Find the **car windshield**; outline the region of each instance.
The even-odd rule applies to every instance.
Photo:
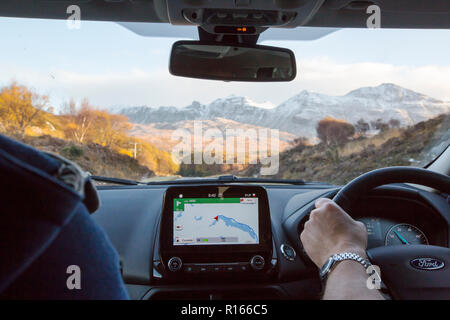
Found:
[[[213,177],[232,174],[243,177],[261,177],[271,179],[299,179],[337,184],[343,184],[363,173],[376,168],[400,165],[423,167],[438,156],[450,144],[450,30],[327,29],[319,39],[304,41],[268,40],[260,44],[288,48],[296,54],[297,78],[290,82],[229,82],[176,77],[168,72],[168,62],[172,44],[181,38],[149,37],[140,35],[117,23],[84,21],[74,26],[62,20],[1,18],[0,83],[0,132],[40,149],[56,153],[76,162],[92,175],[144,181],[174,180],[186,177]],[[287,38],[296,38],[292,30],[286,30]],[[144,28],[152,28],[151,24],[140,24]]]

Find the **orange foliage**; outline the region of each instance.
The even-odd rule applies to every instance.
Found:
[[[43,121],[41,115],[48,107],[48,96],[40,95],[31,90],[26,87],[13,82],[8,86],[3,88],[0,92],[0,128],[3,131],[12,131],[21,134],[22,138],[25,136],[25,130],[30,126]]]
[[[27,129],[27,134],[39,135],[46,134],[50,131],[53,136],[58,136],[76,143],[80,145],[90,143],[95,143],[113,150],[118,153],[127,155],[136,159],[139,163],[160,174],[173,174],[178,170],[178,166],[172,161],[171,156],[168,152],[160,150],[150,143],[130,137],[128,133],[132,126],[125,116],[111,113],[94,107],[85,99],[78,104],[72,99],[63,106],[63,111],[59,116],[44,111],[52,112],[48,105],[48,97],[39,95],[26,87],[13,82],[9,87],[0,88],[0,132],[18,132],[24,137]]]
[[[65,130],[66,138],[79,143],[93,142],[108,147],[119,147],[119,145],[129,142],[130,138],[127,133],[131,126],[126,117],[121,115],[112,114],[105,110],[100,110],[96,109],[85,99],[78,108],[76,104],[72,99],[65,107],[65,116],[67,123]]]

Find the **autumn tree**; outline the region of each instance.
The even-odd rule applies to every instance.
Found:
[[[72,140],[78,143],[83,143],[89,140],[89,133],[93,130],[94,122],[96,118],[96,112],[86,99],[82,101],[79,108],[76,103],[73,99],[63,107],[63,115],[67,120],[68,122],[64,131],[67,138]]]
[[[26,129],[30,126],[43,120],[42,113],[49,110],[49,101],[48,96],[38,94],[24,86],[14,82],[10,85],[3,88],[0,92],[0,108],[1,126],[5,130],[11,130],[19,134],[24,138]]]
[[[350,137],[354,135],[355,131],[355,127],[349,123],[344,120],[328,117],[319,121],[316,129],[318,138],[326,145],[339,145],[345,143]]]
[[[122,115],[112,114],[104,110],[99,110],[95,112],[95,127],[94,138],[96,142],[104,146],[108,146],[119,145],[126,141],[124,139],[127,135],[127,131],[131,129],[132,125],[128,122],[128,118]]]
[[[354,135],[355,131],[355,127],[349,123],[344,120],[328,117],[319,121],[316,128],[317,136],[326,147],[326,154],[328,158],[332,161],[337,163],[339,160],[339,145],[343,144],[348,141],[349,138]]]
[[[81,144],[83,143],[92,142],[117,150],[128,147],[130,143],[130,138],[127,133],[132,127],[127,118],[122,115],[112,114],[105,110],[100,110],[96,109],[85,99],[78,107],[74,100],[72,100],[63,106],[63,110],[62,115],[66,118],[67,122],[65,130],[66,139],[67,138]]]
[[[0,94],[0,132],[6,132],[8,128],[8,123],[10,123],[11,113],[10,115],[9,111],[5,105],[1,102],[2,97]]]
[[[153,145],[144,141],[135,138],[134,142],[138,144],[138,148],[137,159],[141,164],[146,166],[157,173],[162,174],[172,174],[179,170],[179,166],[173,162],[171,154],[165,151],[160,150]]]

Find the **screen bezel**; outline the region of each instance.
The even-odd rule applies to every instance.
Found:
[[[171,256],[189,254],[197,255],[207,253],[212,253],[216,254],[221,253],[241,253],[264,252],[271,250],[272,244],[272,237],[270,215],[267,193],[263,187],[255,186],[229,185],[209,185],[205,186],[179,186],[169,187],[165,193],[163,210],[161,219],[160,242],[160,253],[164,255]],[[179,194],[183,194],[183,198],[210,198],[208,194],[219,194],[219,188],[227,188],[223,193],[223,197],[227,198],[236,197],[244,197],[245,194],[254,194],[258,199],[258,227],[259,244],[197,245],[173,245],[173,200],[179,196]]]

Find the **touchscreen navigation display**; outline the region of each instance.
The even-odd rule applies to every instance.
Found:
[[[259,244],[259,222],[258,197],[254,197],[206,198],[173,198],[173,246],[227,245]]]

